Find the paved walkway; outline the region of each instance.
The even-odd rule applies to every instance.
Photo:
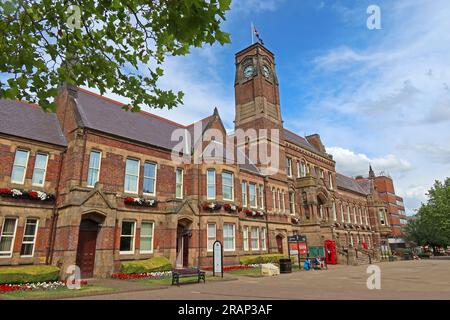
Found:
[[[84,299],[100,299],[111,300],[134,299],[156,299],[203,300],[218,299],[222,300],[251,299],[345,299],[353,300],[370,299],[450,299],[450,260],[422,260],[414,261],[386,262],[377,264],[381,269],[381,290],[367,290],[366,282],[368,277],[367,266],[329,266],[329,271],[303,271],[272,277],[256,278],[240,276],[234,281],[208,281],[204,284],[191,284],[178,287],[170,287],[160,290],[150,290],[153,286],[141,290],[142,284],[138,283],[140,291],[131,291],[98,296],[91,296]],[[104,280],[116,282],[120,280]],[[119,285],[129,285],[124,282]],[[108,286],[107,282],[102,284]]]

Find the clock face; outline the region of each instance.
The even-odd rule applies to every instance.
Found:
[[[264,65],[263,68],[263,74],[267,79],[270,75],[270,70],[268,66]]]
[[[254,71],[254,69],[252,65],[248,65],[250,66],[245,67],[243,73],[244,71],[244,76],[247,78],[251,77],[253,75]]]

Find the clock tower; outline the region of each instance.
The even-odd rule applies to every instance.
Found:
[[[265,175],[280,175],[279,178],[283,180],[286,176],[285,169],[285,152],[283,122],[281,117],[278,78],[276,73],[274,55],[269,50],[259,43],[255,43],[236,54],[235,99],[235,130],[241,129],[245,132],[251,132],[253,128],[258,136],[256,140],[251,138],[236,145],[240,146],[243,142],[247,153],[250,147],[256,144],[259,151],[263,150],[267,150],[267,156],[270,161],[268,162],[258,157],[257,161],[252,161],[261,171]]]
[[[259,43],[256,43],[237,53],[235,60],[236,65],[235,88],[235,128],[247,129],[251,128],[256,129],[282,129],[278,81],[275,67],[274,54]]]

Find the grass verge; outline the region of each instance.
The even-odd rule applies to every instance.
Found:
[[[47,299],[68,298],[72,297],[85,296],[106,293],[112,293],[118,289],[105,287],[91,285],[81,286],[81,289],[77,290],[73,290],[66,288],[59,288],[55,290],[50,290],[46,291],[42,290],[28,291],[17,291],[5,293],[0,294],[0,298],[15,299]]]

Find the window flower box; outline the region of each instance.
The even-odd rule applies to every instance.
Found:
[[[224,210],[230,213],[234,213],[243,211],[242,210],[242,207],[240,207],[234,204],[224,204],[223,206]]]
[[[5,197],[19,199],[24,199],[36,201],[51,201],[55,198],[53,194],[49,194],[41,191],[30,190],[30,191],[15,189],[1,188],[0,191],[0,195],[1,197]]]
[[[217,211],[221,209],[223,207],[220,204],[216,203],[209,203],[207,202],[202,205],[203,210],[213,212],[213,211]]]
[[[251,210],[246,210],[245,212],[247,216],[257,217],[261,217],[264,216],[264,212],[263,211]]]
[[[158,200],[151,199],[147,199],[136,197],[138,198],[131,197],[127,197],[124,199],[124,203],[127,205],[133,206],[152,207],[156,207],[158,202],[156,201]]]

